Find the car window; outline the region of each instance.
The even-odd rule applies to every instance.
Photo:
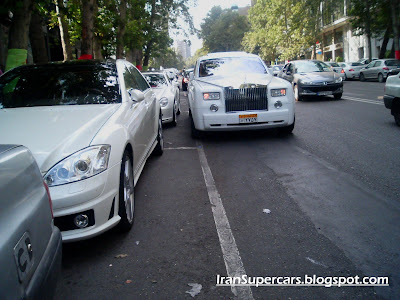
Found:
[[[199,69],[199,77],[216,76],[222,76],[231,75],[237,73],[256,73],[267,74],[268,72],[265,68],[260,59],[256,57],[231,57],[227,58],[223,58],[207,59],[200,62]]]
[[[396,66],[400,67],[400,60],[387,60],[386,62],[385,60],[385,65],[388,66]]]
[[[296,72],[299,73],[319,72],[331,72],[332,70],[328,65],[320,61],[297,61],[296,64]]]
[[[343,63],[339,65],[341,66],[340,67],[344,68],[348,66],[347,65]]]
[[[99,65],[55,65],[53,66],[42,66],[17,68],[8,72],[0,77],[0,108],[9,108],[43,106],[96,104],[109,104],[121,102],[119,87],[116,71],[112,69]]]
[[[167,81],[164,75],[162,74],[148,74],[144,73],[143,75],[145,76],[151,87],[156,87],[154,88],[160,87],[164,87],[168,85]]]
[[[351,66],[361,66],[364,64],[356,62],[355,63],[351,63]]]
[[[288,67],[288,72],[289,70],[292,74],[294,72],[294,68],[293,64],[289,64]]]
[[[374,65],[374,67],[378,67],[381,66],[382,62],[380,61],[376,61]]]
[[[375,62],[372,62],[368,64],[367,67],[370,68],[374,66]]]
[[[336,63],[331,63],[329,64],[333,67],[338,67],[340,66]]]
[[[137,89],[143,92],[150,88],[149,84],[147,82],[143,77],[139,71],[132,65],[128,68],[131,74],[132,74],[137,85]]]

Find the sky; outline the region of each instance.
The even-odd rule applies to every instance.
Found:
[[[252,0],[223,0],[219,1],[211,0],[198,0],[189,2],[197,2],[197,5],[190,5],[189,11],[193,18],[194,25],[196,29],[201,29],[200,25],[203,21],[204,18],[206,18],[207,14],[213,6],[221,6],[223,9],[232,7],[232,6],[236,5],[239,7],[243,7],[250,6]],[[191,53],[193,56],[195,52],[202,47],[202,40],[198,39],[197,36],[190,36],[189,40],[190,39],[192,43],[191,48]],[[173,38],[175,40],[180,40],[187,39],[183,36],[175,35]]]

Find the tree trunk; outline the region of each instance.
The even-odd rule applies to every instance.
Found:
[[[400,44],[399,46],[400,41],[399,18],[400,8],[399,10],[398,0],[391,0],[391,15],[392,19],[393,35],[393,43],[395,54],[395,58],[399,60],[400,60]]]
[[[15,67],[26,63],[27,55],[27,49],[29,37],[29,27],[30,23],[33,4],[31,0],[23,0],[20,7],[18,6],[13,15],[12,23],[9,34],[9,40],[8,53],[6,65],[6,70],[8,70]]]
[[[379,57],[377,58],[381,59],[385,58],[385,57],[387,46],[390,36],[391,25],[389,25],[385,32],[381,47],[379,55]]]
[[[135,54],[135,60],[136,66],[140,66],[140,68],[142,68],[143,54],[143,53],[140,49],[136,49],[134,50]]]
[[[155,0],[151,0],[151,14],[149,28],[150,28],[149,32],[149,36],[150,38],[147,43],[144,55],[143,64],[143,68],[147,69],[149,61],[152,48],[153,41],[152,37],[153,33],[153,29],[156,11],[156,2]]]
[[[48,56],[43,29],[43,25],[42,18],[35,9],[32,13],[29,31],[29,37],[32,49],[33,59],[34,63],[45,63],[49,61]]]
[[[119,10],[118,25],[116,40],[117,44],[116,51],[116,58],[123,58],[124,56],[124,38],[126,26],[126,20],[127,4],[126,0],[120,0]]]
[[[93,56],[93,40],[94,18],[94,1],[96,0],[83,0],[82,3],[82,38],[81,55],[89,55]]]
[[[370,6],[369,0],[367,0],[365,1],[366,9],[366,18],[367,22],[365,24],[365,31],[367,36],[368,48],[368,57],[371,62],[372,60],[372,52],[371,33],[371,27],[369,21],[371,19],[370,16],[371,11],[369,10],[371,9]]]
[[[96,59],[103,60],[104,58],[102,54],[102,41],[99,35],[95,34],[94,33],[93,40],[93,47],[94,59]],[[98,20],[96,17],[98,13],[98,4],[97,0],[95,0],[94,3],[94,10],[95,22],[94,27],[95,25],[95,31],[98,32],[97,28],[97,24],[96,20]]]
[[[68,24],[66,20],[65,13],[64,14],[65,8],[63,2],[63,0],[57,0],[56,5],[56,12],[58,16],[58,20],[60,32],[61,42],[63,51],[64,61],[72,60],[73,59],[72,50],[68,28]]]

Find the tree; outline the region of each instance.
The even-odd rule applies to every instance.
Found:
[[[200,36],[203,40],[204,45],[212,52],[229,51],[237,51],[242,49],[241,43],[244,35],[249,29],[249,24],[245,16],[241,16],[236,12],[229,9],[223,10],[218,6],[211,9],[201,26],[201,31]]]
[[[21,0],[14,3],[12,23],[9,34],[9,39],[8,52],[5,71],[15,67],[26,63],[27,55],[27,49],[29,37],[29,28],[33,6],[32,0]]]
[[[251,25],[251,31],[245,34],[243,45],[246,50],[252,52],[258,52],[264,60],[273,60],[277,59],[282,60],[295,58],[305,54],[316,41],[318,37],[319,27],[319,17],[316,15],[319,7],[319,1],[273,0],[258,0],[255,6],[249,11],[249,18]]]
[[[84,55],[93,55],[93,46],[94,24],[94,2],[97,0],[83,0],[82,3],[82,37],[81,35],[82,40],[81,53]]]
[[[63,0],[56,0],[56,10],[58,22],[59,30],[60,28],[60,34],[62,47],[63,49],[64,61],[73,59],[72,58],[72,49],[70,39],[69,28],[68,23],[66,17],[66,13],[65,15],[66,10],[64,6]]]

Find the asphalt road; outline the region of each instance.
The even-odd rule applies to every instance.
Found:
[[[191,138],[186,96],[181,93],[183,104],[177,127],[167,127],[164,131],[166,147],[163,157],[150,157],[136,187],[136,207],[134,228],[126,235],[112,231],[91,240],[63,245],[63,270],[55,299],[190,299],[191,282],[203,285],[195,299],[235,299],[234,292],[242,299],[394,299],[400,297],[400,172],[400,131],[382,100],[384,83],[362,82],[345,82],[345,93],[342,100],[336,102],[333,98],[313,99],[296,104],[296,126],[292,135],[283,138],[274,131],[211,134],[197,141]],[[244,288],[216,287],[216,276],[228,274],[255,276],[390,276],[390,287],[260,287]]]

